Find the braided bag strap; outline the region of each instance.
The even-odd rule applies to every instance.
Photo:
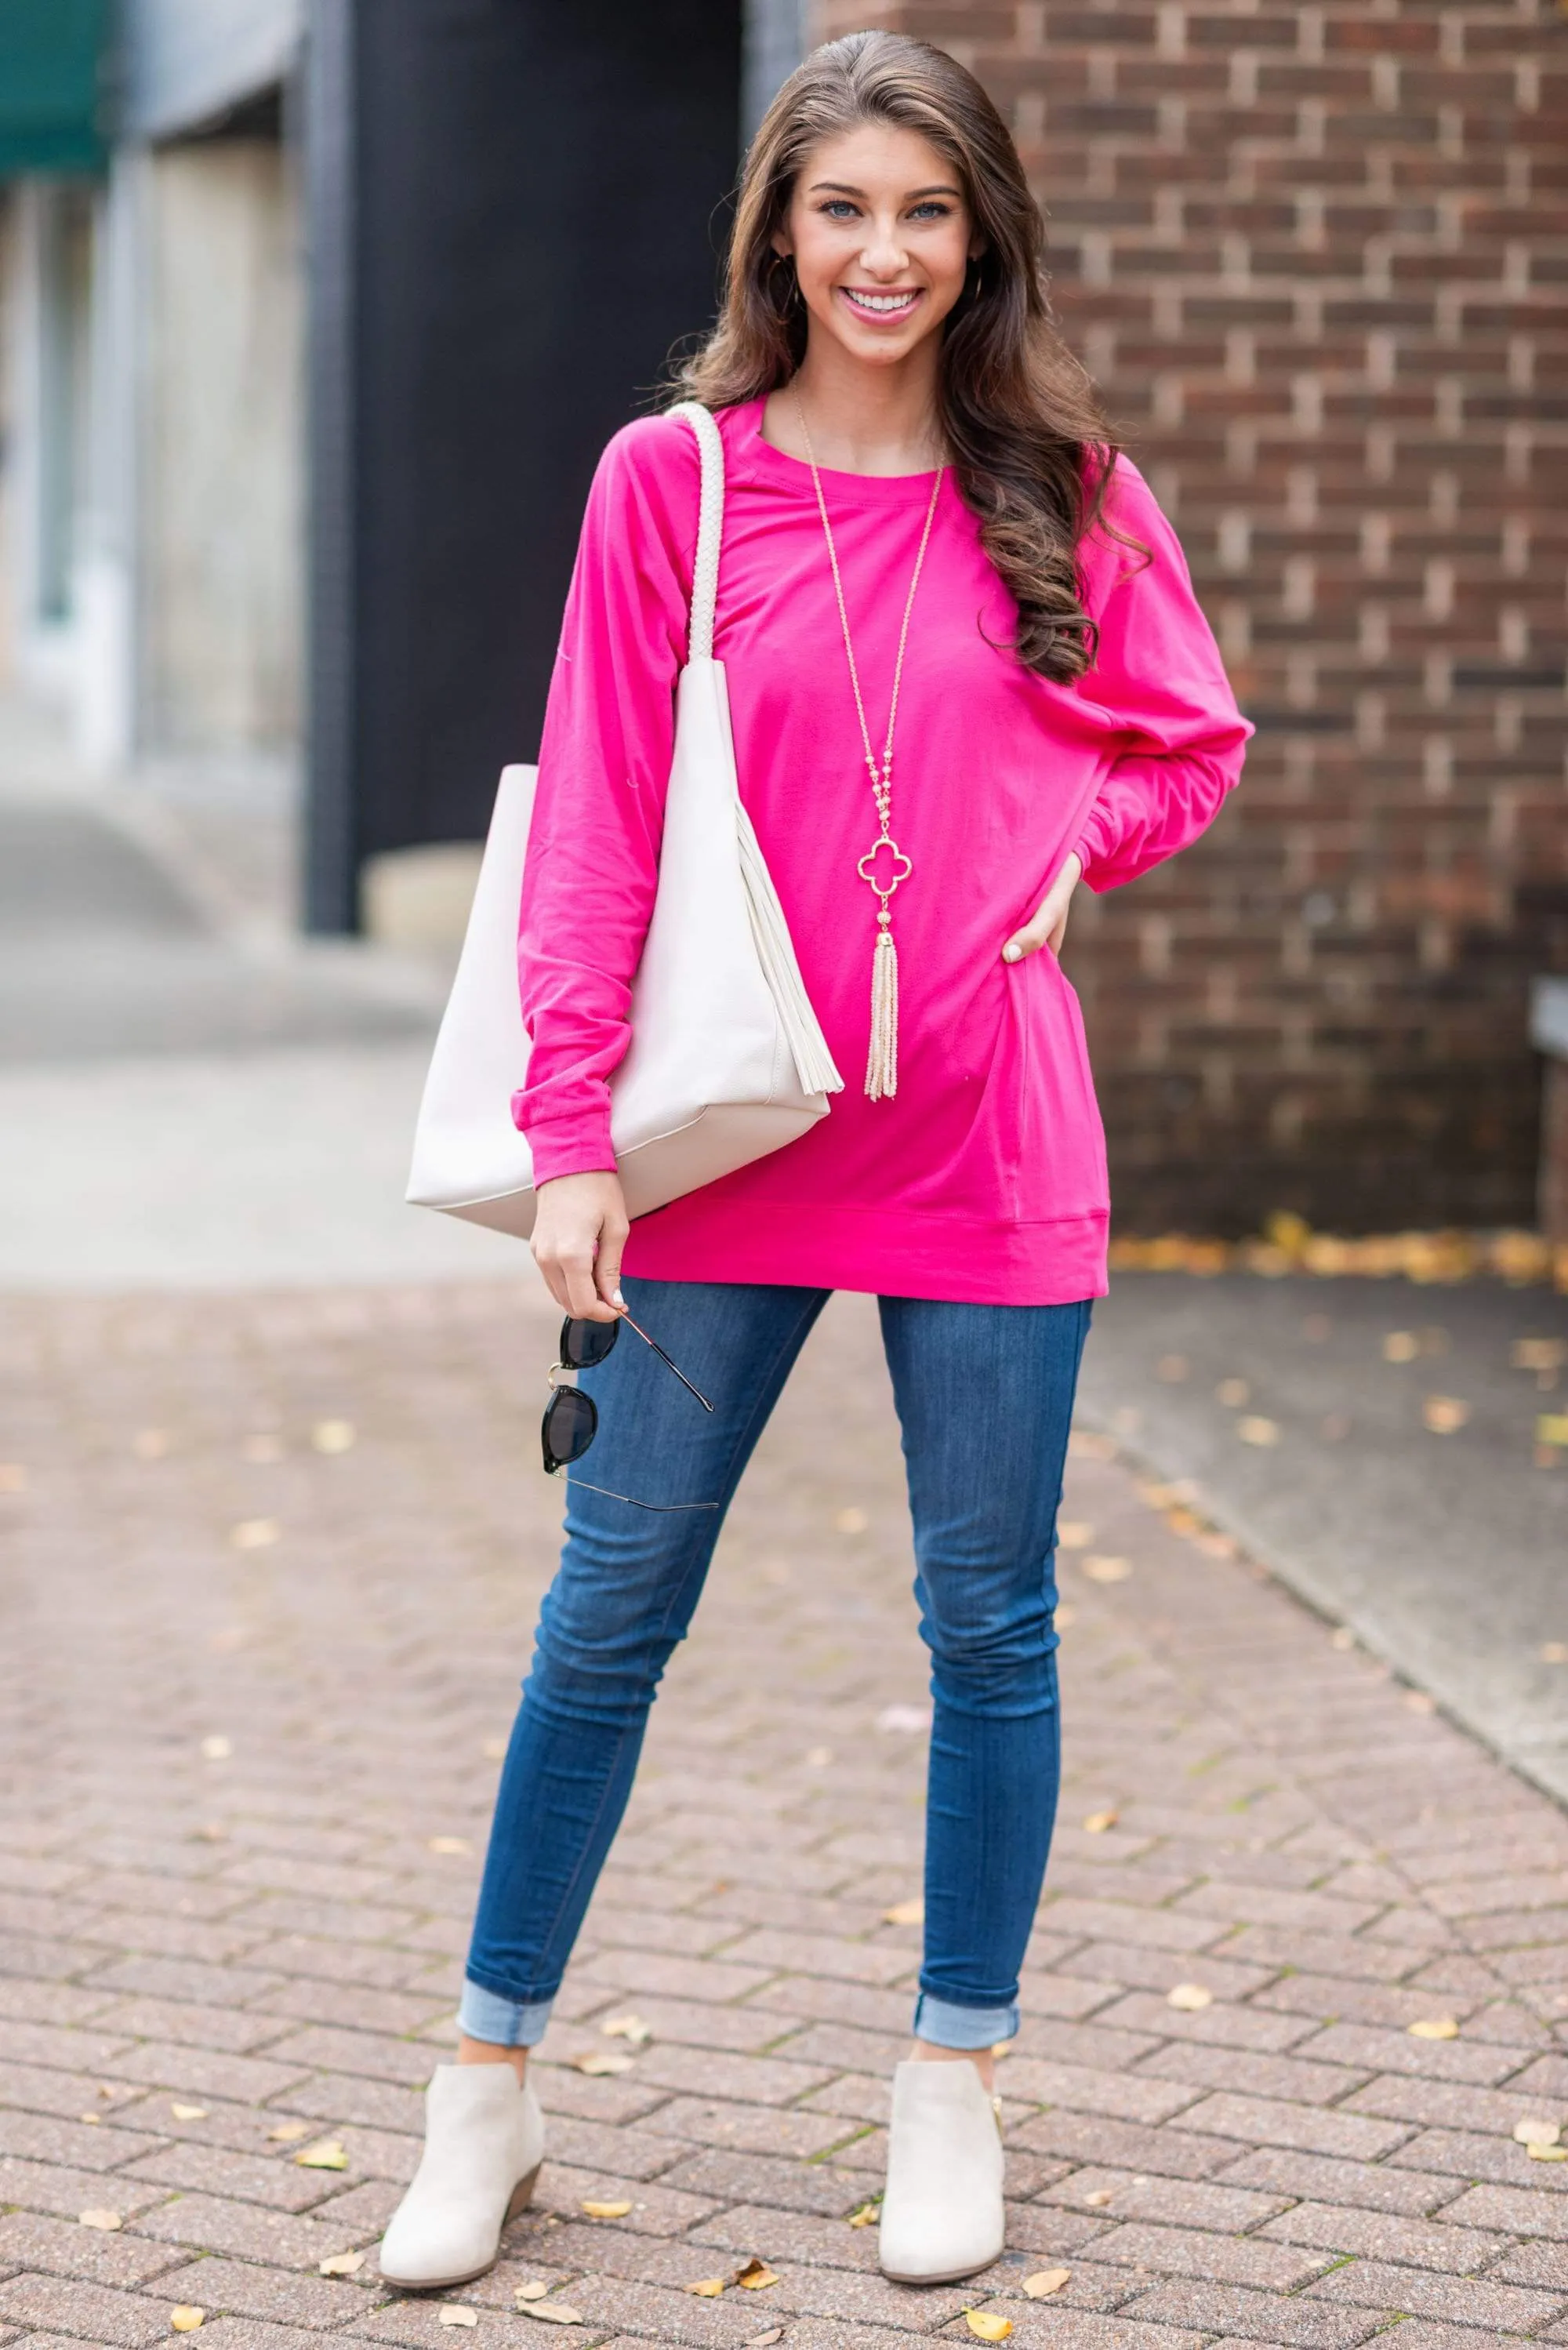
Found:
[[[724,469],[722,445],[719,429],[711,412],[699,402],[687,400],[667,411],[689,422],[697,437],[701,462],[701,504],[690,619],[689,660],[712,659],[719,566],[724,504]]]

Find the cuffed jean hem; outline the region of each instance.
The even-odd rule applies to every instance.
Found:
[[[1017,2003],[983,2008],[961,2007],[922,1991],[917,2001],[913,2027],[915,2036],[935,2045],[960,2051],[981,2051],[1017,2035],[1020,2024],[1020,2012]]]
[[[459,2029],[469,2038],[507,2047],[535,2047],[544,2037],[551,2016],[553,1999],[524,2002],[496,1992],[469,1979],[465,1981],[458,2018]]]

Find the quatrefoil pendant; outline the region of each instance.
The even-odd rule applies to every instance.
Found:
[[[899,884],[909,877],[913,869],[912,860],[889,836],[883,834],[857,861],[857,871],[883,900],[888,899]],[[885,850],[892,862],[884,870],[885,878],[879,878],[877,870],[877,861]]]

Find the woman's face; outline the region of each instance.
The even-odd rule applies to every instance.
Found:
[[[983,248],[953,166],[914,131],[882,123],[867,123],[823,142],[809,153],[797,180],[787,214],[774,241],[778,253],[792,255],[812,326],[866,365],[895,365],[934,332],[962,295],[970,261]]]

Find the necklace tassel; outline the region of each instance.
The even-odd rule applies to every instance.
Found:
[[[896,1096],[898,1078],[898,981],[897,951],[890,927],[879,930],[874,951],[871,996],[870,1038],[865,1090],[871,1101]]]

